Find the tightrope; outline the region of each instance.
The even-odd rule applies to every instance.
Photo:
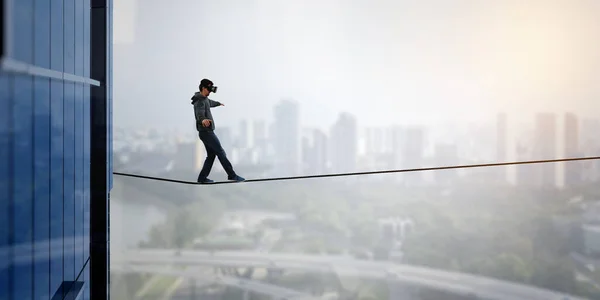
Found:
[[[600,156],[593,157],[584,157],[542,160],[517,161],[511,162],[495,163],[460,165],[445,166],[418,168],[385,170],[343,173],[322,174],[284,177],[274,177],[251,179],[246,180],[242,182],[232,181],[218,181],[211,183],[199,183],[195,181],[189,181],[149,176],[118,172],[113,172],[113,175],[130,177],[151,180],[169,182],[181,184],[200,185],[229,184],[227,183],[249,183],[256,182],[279,181],[320,178],[338,177],[357,176],[362,176],[379,174],[402,173],[458,169],[493,167],[516,165],[553,163],[595,160],[600,160]]]

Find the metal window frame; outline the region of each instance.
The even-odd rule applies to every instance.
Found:
[[[85,286],[85,282],[81,281],[63,281],[51,299],[52,300],[79,300],[82,298],[83,292]]]
[[[7,13],[10,12],[13,4],[12,1],[14,0],[4,0],[0,6],[0,16],[2,16],[2,22],[0,22],[0,59],[6,57],[10,55],[9,51],[12,49],[12,32],[11,28],[12,24],[11,14]]]
[[[91,86],[90,99],[91,141],[90,173],[90,300],[110,300],[110,280],[109,275],[110,265],[109,220],[110,204],[110,180],[112,176],[109,165],[110,155],[110,132],[111,118],[110,111],[112,98],[111,94],[112,50],[111,36],[112,24],[112,0],[90,0],[90,77],[99,82],[99,86]]]
[[[6,9],[5,8],[6,4],[9,0],[4,0],[0,5],[0,16],[2,21],[0,23],[0,58],[1,60],[4,56],[5,50],[5,41],[6,35],[4,31],[7,21],[7,14],[5,14]]]
[[[66,82],[81,83],[93,86],[100,86],[100,82],[93,79],[72,74],[41,67],[15,60],[8,56],[0,57],[0,71],[10,73],[24,74],[38,77],[42,77],[61,80],[61,81]]]

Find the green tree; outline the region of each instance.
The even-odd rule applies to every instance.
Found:
[[[378,239],[378,229],[374,221],[366,221],[354,224],[350,229],[352,232],[351,238],[351,242],[355,245],[360,245],[363,247],[370,248],[374,246]]]
[[[155,226],[150,229],[149,237],[147,241],[141,244],[142,247],[167,247],[165,248],[175,247],[181,249],[189,245],[195,239],[204,235],[209,232],[212,227],[213,217],[205,217],[200,213],[198,213],[185,207],[182,207],[171,213],[168,217],[166,221],[161,224]]]
[[[543,288],[554,290],[566,293],[573,293],[577,292],[577,286],[573,269],[569,262],[559,259],[554,259],[550,260],[546,259],[539,259],[534,265],[534,271],[531,279],[531,283]]]
[[[202,235],[205,233],[206,227],[201,225],[197,220],[193,213],[185,209],[181,209],[176,212],[172,220],[173,227],[171,232],[173,236],[173,242],[174,246],[180,249],[193,241],[197,237]]]
[[[586,282],[577,282],[577,286],[579,293],[583,296],[588,298],[592,300],[600,300],[600,288],[597,287],[590,283]]]
[[[142,243],[142,247],[154,248],[156,247],[160,248],[161,247],[171,247],[172,243],[169,232],[167,231],[167,227],[163,224],[154,226],[150,229],[148,241]]]
[[[519,282],[527,282],[531,276],[532,271],[530,266],[525,263],[522,258],[516,255],[503,253],[497,256],[493,261],[493,268],[492,273],[487,275],[500,279]]]

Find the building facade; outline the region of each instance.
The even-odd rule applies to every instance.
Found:
[[[535,117],[535,127],[533,151],[533,159],[558,159],[557,142],[558,135],[557,131],[558,119],[558,115],[551,113],[538,113]],[[548,163],[530,167],[535,168],[535,186],[542,187],[547,187],[551,188],[557,186],[557,177],[556,179],[557,168],[556,164]]]
[[[301,164],[301,141],[300,118],[300,113],[299,104],[293,100],[281,100],[274,108],[274,121],[272,129],[272,138],[275,155],[275,165],[278,166],[277,170],[273,175],[277,176],[286,174],[293,175],[299,175]]]
[[[357,119],[355,116],[348,113],[340,113],[336,121],[332,126],[331,131],[331,138],[330,147],[327,149],[330,151],[329,155],[333,172],[355,172],[356,170],[358,151],[358,126]]]
[[[109,237],[108,225],[109,193],[112,183],[112,96],[112,10],[112,0],[1,0],[0,5],[0,42],[0,299],[51,299],[77,296],[81,299],[108,299]]]

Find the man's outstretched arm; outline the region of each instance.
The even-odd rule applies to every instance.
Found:
[[[209,98],[210,105],[211,107],[224,106],[224,104],[223,104],[218,101],[210,100]]]

